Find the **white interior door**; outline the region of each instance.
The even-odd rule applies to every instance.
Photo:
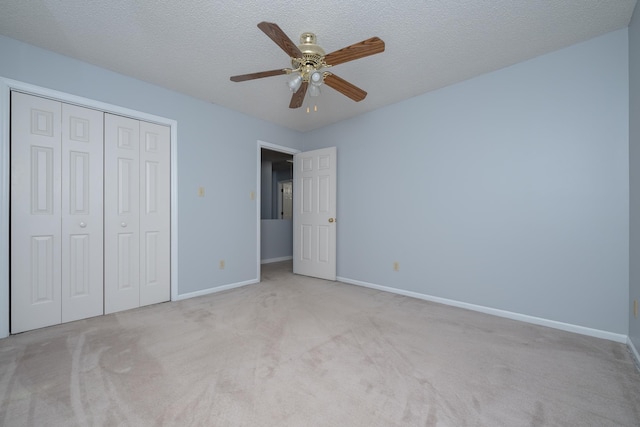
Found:
[[[11,96],[11,320],[11,332],[15,333],[61,323],[61,129],[61,103],[15,92]]]
[[[140,215],[139,167],[140,157],[139,151],[140,131],[140,122],[129,118],[105,113],[104,120],[105,148],[104,153],[105,180],[104,203],[104,264],[104,310],[106,314],[138,307],[140,303],[139,292],[140,229],[139,225]]]
[[[140,122],[141,150],[141,168],[140,233],[141,238],[140,247],[140,302],[141,306],[167,301],[170,299],[170,147],[170,127],[144,122]]]
[[[336,280],[336,169],[337,151],[335,146],[323,149],[300,153],[294,155],[294,189],[295,195],[293,199],[294,207],[294,256],[293,267],[294,273],[332,280]]]
[[[67,322],[103,314],[103,112],[62,103],[62,205],[61,209],[62,235],[61,247],[62,271],[61,295],[62,313],[62,322]]]

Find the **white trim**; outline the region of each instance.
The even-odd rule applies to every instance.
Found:
[[[171,294],[171,300],[173,301],[177,298],[179,289],[178,282],[178,160],[178,144],[177,121],[171,120],[172,124],[170,125],[171,131],[170,157],[171,167],[170,175],[171,182],[170,186],[171,222],[170,242],[171,258],[170,265],[171,273],[171,284],[170,288]]]
[[[261,264],[265,264],[279,262],[291,260],[293,259],[293,256],[285,256],[283,257],[273,258],[261,260]]]
[[[22,82],[4,78],[0,76],[0,129],[4,130],[0,134],[0,202],[0,271],[4,272],[0,278],[0,339],[9,336],[10,303],[9,298],[9,216],[10,212],[9,189],[10,164],[9,153],[10,90],[15,90],[76,105],[91,108],[132,118],[169,126],[171,134],[171,299],[175,300],[178,295],[178,204],[177,145],[177,120],[170,119],[66,93]],[[6,308],[6,316],[2,312]]]
[[[3,315],[0,315],[0,339],[9,336],[10,303],[9,294],[9,247],[10,243],[9,239],[10,193],[10,172],[9,141],[10,137],[9,130],[9,95],[10,91],[9,86],[0,80],[0,311]],[[2,312],[6,309],[6,316]]]
[[[634,362],[639,371],[640,369],[640,354],[636,348],[635,347],[630,337],[628,337],[627,340],[627,345],[629,348],[632,355],[635,359]]]
[[[621,343],[628,343],[628,338],[626,335],[609,332],[551,320],[507,311],[438,297],[428,295],[415,292],[379,285],[369,283],[342,277],[336,279],[341,282],[374,289],[424,300],[479,312],[528,323],[552,328],[598,338],[605,339]]]
[[[281,152],[293,155],[302,152],[299,150],[259,140],[257,142],[257,165],[256,172],[257,170],[256,199],[255,197],[256,205],[256,216],[257,226],[256,251],[257,277],[256,279],[259,283],[261,272],[261,255],[260,251],[261,241],[261,149],[264,148],[274,151]]]
[[[258,141],[258,147],[261,148],[265,148],[270,150],[273,151],[281,152],[293,155],[301,152],[300,150],[289,147],[279,145],[259,140]]]
[[[259,283],[258,280],[253,279],[251,280],[225,285],[213,288],[206,289],[185,294],[178,295],[175,301],[183,300],[201,296],[208,295],[220,292],[237,288],[249,285]]]

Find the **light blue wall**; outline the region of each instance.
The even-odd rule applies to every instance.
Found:
[[[0,76],[176,120],[178,124],[178,227],[179,240],[178,292],[182,295],[226,285],[257,279],[257,202],[249,197],[251,192],[257,192],[257,139],[295,148],[301,138],[299,133],[196,99],[13,40],[0,36]],[[226,260],[226,267],[223,271],[217,268],[220,259]],[[206,197],[198,197],[199,186],[205,187]],[[203,85],[225,84],[223,82],[202,82]],[[6,315],[1,307],[0,316]]]
[[[282,260],[285,258],[292,258],[293,252],[293,221],[280,219],[261,220],[261,261],[272,262],[275,260]]]
[[[540,57],[305,134],[306,150],[336,145],[338,153],[338,276],[344,278],[626,335],[628,330],[629,262],[628,47],[627,28]],[[400,272],[393,272],[393,261],[399,261]]]
[[[640,15],[640,7],[636,6],[633,18],[629,28],[630,90],[630,219],[630,285],[629,300],[631,309],[629,311],[629,336],[636,350],[640,352],[640,317],[636,318],[633,316],[632,305],[634,300],[640,301]]]
[[[256,207],[248,193],[256,191],[257,139],[306,150],[335,144],[338,148],[338,275],[342,277],[622,334],[629,331],[629,42],[625,29],[303,135],[308,144],[299,147],[300,134],[226,109],[0,36],[0,76],[178,120],[179,294],[185,294],[256,279]],[[637,22],[631,29],[632,64],[638,64]],[[199,186],[206,187],[206,198],[196,197]],[[218,259],[226,259],[226,270],[216,269]],[[631,138],[637,146],[638,130],[632,127]],[[638,93],[638,80],[632,79],[632,93]],[[392,262],[400,262],[400,272],[392,272]],[[638,280],[630,293],[638,295]]]

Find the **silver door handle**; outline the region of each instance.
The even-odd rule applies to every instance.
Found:
[[[80,222],[79,225],[81,228],[84,228],[88,225],[84,222]]]
[[[122,225],[120,226],[124,228],[127,227],[127,223],[125,222],[123,222],[119,225]]]

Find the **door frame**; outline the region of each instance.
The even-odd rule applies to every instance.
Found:
[[[257,232],[256,246],[257,268],[257,281],[260,282],[261,272],[261,191],[261,150],[264,148],[273,151],[294,155],[301,152],[301,150],[296,149],[259,140],[257,142],[257,165],[256,202]]]
[[[10,91],[15,90],[38,96],[132,118],[145,121],[156,123],[170,127],[171,146],[170,151],[170,185],[171,221],[170,225],[171,271],[171,301],[176,300],[178,295],[178,214],[177,203],[178,199],[177,162],[177,121],[175,120],[134,110],[26,83],[1,77],[0,75],[0,131],[0,187],[0,339],[9,336],[10,311],[10,278],[9,273],[10,241],[9,237],[10,195],[10,132],[9,128],[10,118]]]

